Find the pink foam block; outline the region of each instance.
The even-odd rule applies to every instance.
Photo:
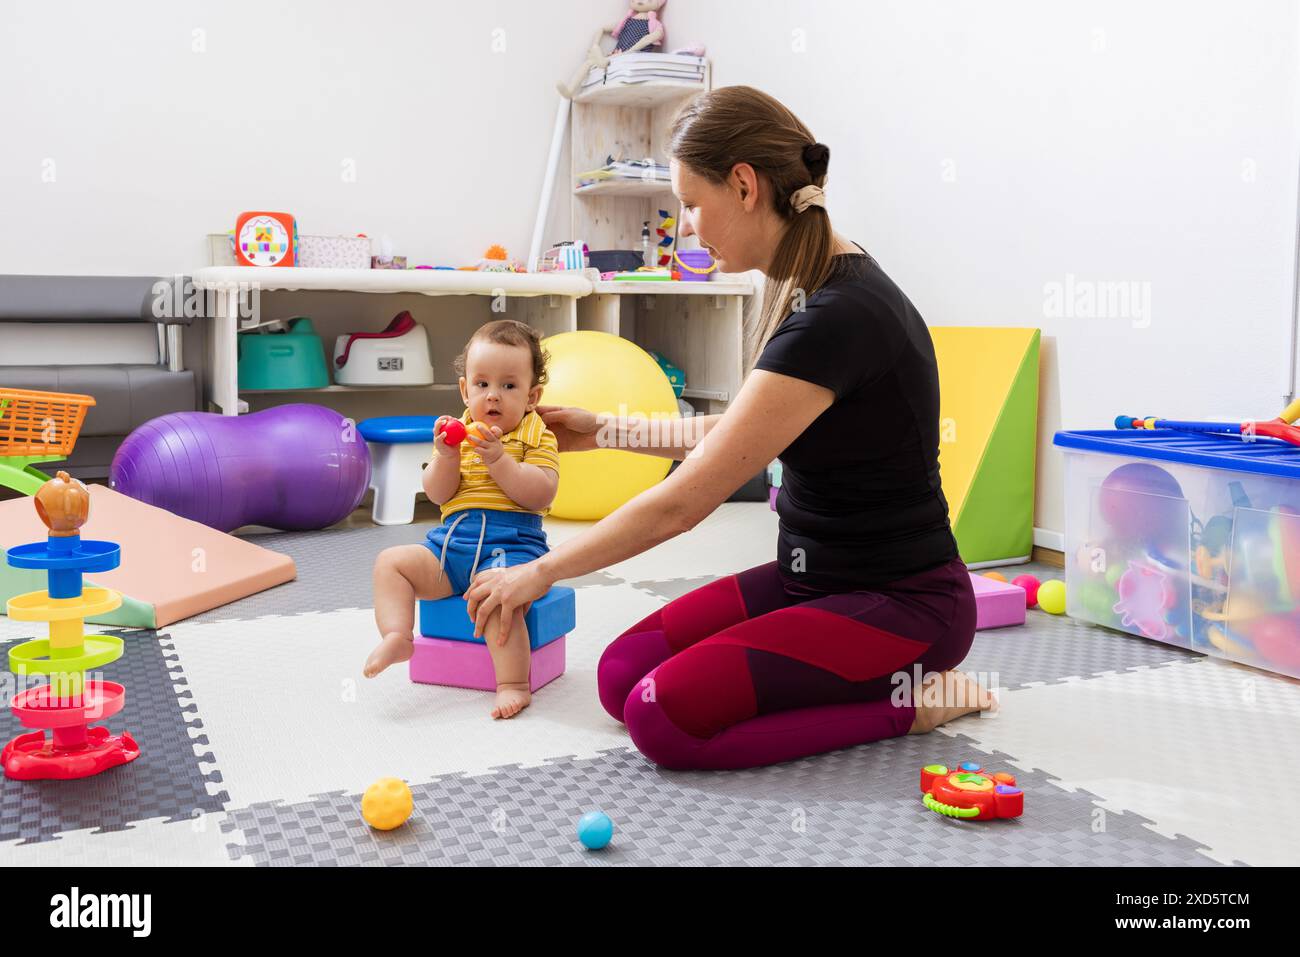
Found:
[[[496,691],[497,683],[492,661],[486,645],[462,641],[416,636],[413,656],[409,663],[410,680],[414,682],[442,685],[487,691]],[[530,689],[535,692],[565,672],[565,637],[561,637],[531,652]]]
[[[1023,625],[1026,620],[1025,590],[1011,583],[1003,583],[971,572],[971,578],[975,593],[977,606],[977,630],[1014,625]]]

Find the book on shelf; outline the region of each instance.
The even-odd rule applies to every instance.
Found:
[[[666,183],[670,183],[670,171],[667,165],[641,160],[632,161],[624,160],[615,160],[610,156],[604,165],[596,169],[578,173],[576,177],[578,188],[600,182],[610,180],[637,181],[636,180]]]
[[[705,57],[696,55],[681,53],[663,53],[639,51],[634,53],[626,53],[610,57],[610,64],[625,64],[634,65],[649,64],[653,65],[666,64],[679,64],[697,67],[702,70],[705,62]]]
[[[703,83],[705,75],[704,58],[688,55],[635,53],[612,57],[606,67],[593,67],[583,82],[582,89],[586,90],[599,86],[617,85],[649,82],[680,82],[684,84]]]

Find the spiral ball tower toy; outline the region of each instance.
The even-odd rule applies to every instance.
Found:
[[[110,571],[120,564],[120,549],[116,543],[81,539],[80,530],[89,517],[90,496],[86,487],[62,471],[38,489],[33,500],[37,513],[49,530],[48,540],[7,549],[6,561],[12,567],[45,570],[49,589],[22,594],[7,601],[7,613],[13,621],[47,621],[50,637],[23,642],[9,650],[9,669],[24,680],[30,675],[47,675],[49,681],[17,692],[9,707],[24,727],[38,729],[18,736],[3,747],[0,758],[6,777],[22,780],[83,778],[136,759],[141,751],[129,732],[113,736],[106,727],[89,725],[119,713],[125,701],[125,687],[114,682],[86,677],[86,673],[119,659],[124,651],[121,638],[83,634],[84,618],[114,610],[123,603],[119,592],[99,587],[83,587],[82,574]]]

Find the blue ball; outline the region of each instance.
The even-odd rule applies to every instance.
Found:
[[[599,811],[590,811],[582,816],[577,825],[577,836],[581,843],[590,850],[598,850],[607,846],[612,838],[613,830],[613,823],[607,815]]]

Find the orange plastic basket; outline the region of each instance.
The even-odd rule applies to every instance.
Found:
[[[0,388],[0,456],[20,456],[47,455],[65,457],[71,452],[77,440],[87,409],[96,404],[92,396],[6,388]]]

